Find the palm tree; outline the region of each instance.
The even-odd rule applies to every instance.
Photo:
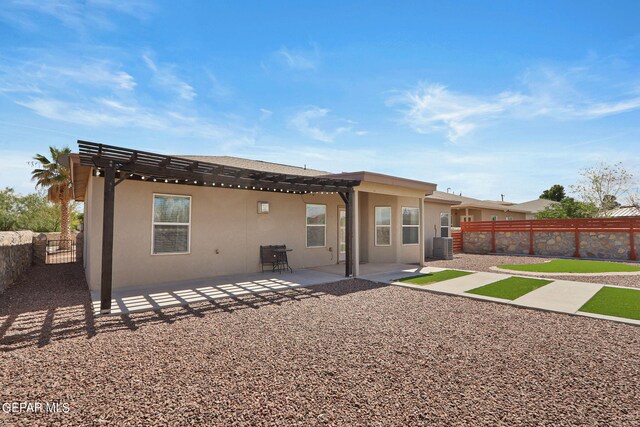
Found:
[[[60,204],[61,222],[61,243],[60,247],[67,250],[70,237],[70,210],[69,205],[72,199],[71,177],[69,169],[63,166],[59,163],[61,156],[70,154],[71,150],[67,147],[59,148],[49,146],[50,158],[41,154],[37,154],[34,158],[33,164],[37,166],[32,172],[32,180],[36,181],[36,188],[41,187],[48,188],[48,199],[53,203]]]

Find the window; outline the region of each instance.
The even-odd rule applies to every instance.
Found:
[[[172,254],[189,253],[190,248],[191,196],[166,195],[154,194],[153,213],[153,231],[152,254]]]
[[[440,214],[440,237],[450,237],[449,229],[450,227],[450,217],[449,213],[444,213],[444,212]]]
[[[512,221],[513,219],[513,217],[511,216],[506,216],[506,221]]]
[[[491,221],[497,221],[497,215],[492,215],[491,217]]]
[[[415,207],[402,207],[402,240],[404,245],[419,244],[419,229],[420,219],[419,208]]]
[[[308,204],[306,206],[306,248],[325,247],[326,245],[326,205]]]
[[[375,246],[391,246],[391,207],[375,207]]]

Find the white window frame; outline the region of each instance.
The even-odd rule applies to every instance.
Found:
[[[420,228],[421,224],[420,211],[420,207],[405,206],[401,206],[402,226],[402,246],[418,246],[420,243]],[[404,225],[404,209],[414,209],[418,211],[418,218],[419,220],[417,225]],[[404,231],[405,227],[408,228],[418,228],[418,241],[415,243],[404,243]]]
[[[444,228],[448,229],[447,236],[448,237],[452,237],[451,232],[451,214],[448,212],[440,212],[440,220],[439,231],[440,237],[443,237],[442,230]],[[443,227],[442,223],[442,219],[443,215],[446,215],[448,219],[448,225]]]
[[[151,233],[151,256],[178,255],[187,255],[191,253],[191,234],[192,212],[192,196],[188,195],[173,194],[157,193],[153,193],[152,202],[152,210]],[[188,225],[188,243],[186,252],[167,252],[155,253],[154,243],[155,229],[155,225],[172,225],[181,226]],[[184,198],[189,199],[189,223],[155,222],[155,197],[157,196]]]
[[[491,215],[491,221],[496,221],[498,220],[498,216],[496,215]]]
[[[326,248],[327,244],[327,204],[311,203],[305,203],[305,244],[306,248],[311,248],[309,249],[318,248]],[[324,227],[324,245],[320,246],[309,246],[308,241],[307,227]],[[308,220],[309,218],[307,212],[307,206],[320,206],[324,207],[325,215],[325,224],[308,224]]]
[[[377,247],[387,247],[392,246],[392,210],[390,206],[374,206],[374,245]],[[389,225],[380,225],[376,224],[376,214],[379,209],[389,209]],[[389,244],[378,244],[378,236],[377,229],[380,227],[389,227]]]
[[[507,221],[513,221],[514,217],[513,219],[513,216],[506,216],[505,219]]]

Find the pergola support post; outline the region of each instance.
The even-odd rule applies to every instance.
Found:
[[[115,193],[115,183],[116,167],[111,161],[109,167],[105,168],[104,185],[103,220],[102,247],[101,291],[101,299],[100,312],[104,314],[109,314],[111,310],[112,289],[113,255],[114,223]]]
[[[420,258],[419,263],[420,267],[425,267],[425,247],[426,243],[424,219],[424,197],[418,198],[419,206],[419,244]]]
[[[352,277],[358,277],[360,272],[359,235],[359,204],[358,189],[352,188],[350,192],[350,203],[352,206],[351,210],[352,216],[352,231],[350,236],[352,253]]]
[[[351,277],[353,274],[353,268],[352,270],[353,262],[352,237],[353,229],[353,209],[352,202],[353,198],[352,196],[353,190],[346,193],[340,193],[345,203],[345,214],[346,218],[345,229],[345,277]]]

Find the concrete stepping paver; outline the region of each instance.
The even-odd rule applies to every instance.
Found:
[[[438,291],[456,294],[462,294],[469,290],[473,289],[510,277],[509,275],[485,272],[480,272],[431,284],[421,285],[420,286],[428,287],[429,290]]]
[[[599,284],[561,280],[557,280],[528,293],[513,301],[513,304],[525,307],[536,308],[568,313],[575,313],[604,286]]]

